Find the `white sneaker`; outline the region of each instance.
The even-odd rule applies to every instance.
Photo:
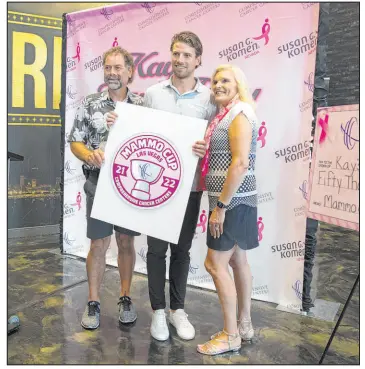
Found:
[[[170,312],[169,318],[169,322],[175,327],[180,338],[184,339],[185,340],[192,340],[195,336],[195,330],[191,323],[189,322],[187,318],[188,316],[183,309],[179,309],[174,313]]]
[[[151,325],[150,332],[153,338],[160,341],[164,341],[168,339],[169,337],[169,332],[166,320],[165,312],[164,309],[157,309],[152,315],[152,321]]]

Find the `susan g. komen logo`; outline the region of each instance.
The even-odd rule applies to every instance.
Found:
[[[76,202],[71,204],[69,203],[65,203],[64,206],[63,213],[65,218],[71,217],[71,216],[75,215],[75,212],[81,210],[81,205],[82,199],[81,194],[79,191],[76,197]]]
[[[114,40],[112,44],[112,47],[117,47],[118,45],[118,38],[116,37],[114,37]]]
[[[341,124],[341,131],[343,134],[343,141],[348,150],[353,150],[355,146],[359,141],[359,136],[358,138],[359,130],[359,126],[357,117],[352,117],[345,123]]]
[[[202,211],[199,217],[199,223],[197,223],[196,230],[195,234],[200,233],[205,233],[207,228],[207,224],[208,218],[205,210],[202,210]],[[198,232],[198,229],[200,229],[200,232]]]
[[[72,57],[73,59],[78,61],[79,64],[80,60],[81,54],[80,55],[81,49],[80,44],[78,41],[76,48],[76,54]]]
[[[81,58],[81,50],[80,43],[78,41],[75,51],[76,52],[72,52],[71,56],[67,56],[66,61],[66,71],[69,72],[75,70],[78,63],[80,62]]]
[[[180,158],[176,150],[171,143],[162,137],[150,134],[145,134],[132,137],[122,144],[114,159],[112,167],[112,172],[113,182],[118,193],[126,202],[140,209],[153,209],[165,204],[170,200],[180,187],[182,175],[182,168]]]
[[[267,18],[266,18],[261,30],[261,35],[260,35],[256,37],[251,37],[255,40],[259,40],[264,39],[265,41],[264,45],[267,45],[269,41],[269,37],[270,29],[269,19]]]
[[[82,197],[80,192],[79,191],[76,197],[76,202],[71,205],[75,207],[76,207],[79,212],[81,209],[81,207]]]
[[[258,232],[258,241],[261,242],[263,238],[263,233],[264,227],[263,218],[261,217],[259,217],[257,222]]]
[[[153,13],[154,11],[155,6],[156,8],[156,3],[152,2],[153,3],[147,2],[143,3],[140,5],[149,13]]]
[[[266,139],[267,131],[266,123],[264,122],[262,122],[260,127],[258,131],[258,133],[257,142],[261,141],[261,148],[265,147],[266,143]]]

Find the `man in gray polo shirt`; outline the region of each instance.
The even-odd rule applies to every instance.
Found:
[[[159,83],[148,88],[144,96],[144,106],[198,118],[210,120],[214,117],[216,110],[215,105],[211,103],[211,94],[210,89],[204,86],[194,75],[195,69],[200,66],[203,48],[199,37],[191,32],[182,32],[173,36],[171,44],[171,61],[173,74],[170,79]],[[200,159],[199,161],[188,203],[178,244],[170,244],[171,252],[169,275],[170,289],[170,308],[169,321],[176,329],[179,336],[183,339],[189,340],[195,338],[195,329],[188,320],[184,308],[184,304],[190,260],[190,251],[198,219],[202,192],[198,188],[200,177]],[[168,340],[169,332],[166,321],[165,310],[166,305],[165,298],[166,253],[168,248],[168,242],[148,236],[147,241],[148,245],[147,262],[149,293],[153,314],[151,328],[151,335],[156,339],[161,341]],[[193,148],[193,152],[201,158],[204,156],[206,148],[204,141],[198,141]]]

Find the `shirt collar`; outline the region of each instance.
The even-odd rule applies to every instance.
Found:
[[[109,95],[109,91],[108,89],[103,91],[102,90],[101,99],[104,100],[108,100],[112,102],[114,102]],[[127,86],[127,94],[126,98],[125,102],[126,101],[130,102],[131,100],[131,92],[129,88]]]
[[[202,92],[202,89],[203,85],[200,80],[199,78],[195,77],[196,83],[196,84],[193,90],[191,91]],[[172,75],[171,77],[163,82],[164,87],[169,87],[174,89],[175,91],[176,89],[176,88],[172,83]],[[190,90],[189,92],[191,92]]]

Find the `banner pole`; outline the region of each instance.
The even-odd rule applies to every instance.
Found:
[[[65,118],[66,120],[65,111],[65,98],[66,85],[67,51],[67,25],[66,12],[62,16],[62,49],[61,82],[61,98],[60,105],[61,127],[61,142],[60,146],[61,156],[61,166],[60,197],[61,204],[60,221],[60,235],[59,239],[60,245],[60,250],[63,254],[63,216],[64,194],[64,170],[65,148],[65,129],[66,125]]]

